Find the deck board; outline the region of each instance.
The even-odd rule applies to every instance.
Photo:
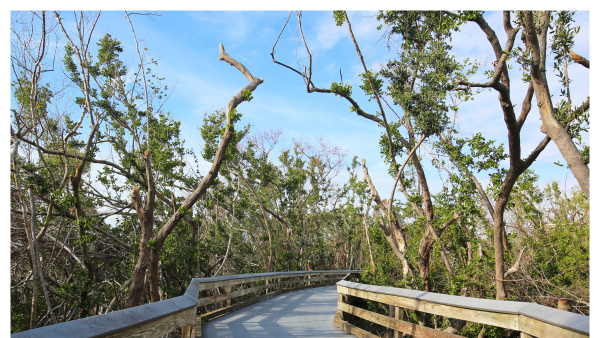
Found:
[[[351,335],[339,329],[334,326],[334,317],[337,310],[338,295],[336,286],[328,286],[282,294],[231,313],[202,324],[202,337],[333,337],[351,337]]]

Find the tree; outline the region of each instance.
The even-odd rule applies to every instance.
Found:
[[[426,139],[437,136],[447,128],[452,129],[446,113],[449,109],[445,101],[449,92],[453,89],[452,83],[465,78],[462,72],[465,65],[458,64],[448,53],[448,46],[444,41],[458,25],[449,15],[430,12],[393,12],[381,13],[379,17],[392,27],[393,34],[403,34],[404,39],[399,59],[390,61],[385,69],[378,74],[366,68],[360,49],[353,35],[351,25],[345,12],[335,10],[334,18],[339,26],[346,22],[363,68],[361,88],[369,98],[375,100],[380,110],[375,114],[366,113],[352,97],[352,89],[350,85],[334,82],[329,89],[315,87],[312,81],[312,56],[302,33],[301,14],[297,13],[300,33],[308,56],[308,68],[298,71],[274,59],[275,45],[272,53],[273,61],[295,71],[303,77],[309,92],[332,93],[346,99],[352,105],[350,110],[365,118],[375,122],[385,129],[380,141],[382,154],[390,168],[390,173],[396,180],[389,200],[381,200],[370,178],[364,160],[363,170],[371,191],[371,197],[383,214],[379,219],[380,227],[394,253],[402,263],[404,277],[411,276],[414,270],[407,257],[407,243],[404,232],[406,228],[402,218],[414,218],[418,220],[414,225],[425,226],[419,245],[419,255],[417,261],[424,290],[431,291],[429,275],[430,255],[434,245],[449,226],[461,217],[457,210],[443,210],[452,217],[437,216],[426,176],[416,151]],[[394,195],[397,185],[415,214],[398,214],[394,209]],[[451,276],[454,266],[444,245],[440,242],[440,252],[445,267]],[[404,110],[404,116],[398,116],[384,97],[389,97]],[[415,177],[408,178],[403,172],[407,165],[413,168]],[[407,155],[403,165],[397,163],[396,156]],[[390,85],[384,92],[382,75]],[[390,122],[390,113],[396,114],[398,121]],[[466,90],[462,96],[467,97],[471,91]],[[384,110],[383,101],[390,108]],[[401,133],[402,127],[406,136]]]
[[[584,193],[589,197],[589,169],[583,155],[577,148],[572,139],[580,134],[570,128],[570,123],[589,109],[589,99],[577,108],[572,108],[567,67],[569,60],[567,53],[573,45],[574,32],[570,29],[570,21],[573,13],[563,11],[558,14],[559,18],[555,23],[554,40],[551,48],[555,55],[555,69],[564,63],[564,74],[559,68],[558,72],[566,92],[567,103],[563,102],[555,108],[552,103],[551,95],[546,76],[547,71],[546,60],[547,32],[551,22],[550,11],[537,11],[535,20],[533,11],[523,11],[521,18],[527,45],[529,60],[525,61],[529,68],[531,80],[536,97],[542,121],[541,130],[555,142]],[[561,113],[567,115],[567,119],[558,119]]]

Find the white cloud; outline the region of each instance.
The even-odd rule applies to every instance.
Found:
[[[326,50],[331,49],[343,38],[349,38],[349,34],[348,30],[344,26],[340,27],[337,27],[334,20],[331,16],[321,15],[319,19],[315,25],[314,34],[314,38],[310,40],[316,41],[315,48],[321,48]],[[306,38],[306,31],[304,27],[304,32]]]

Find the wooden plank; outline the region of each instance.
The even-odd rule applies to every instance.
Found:
[[[521,314],[521,311],[533,303],[509,301],[504,301],[466,297],[414,290],[390,287],[362,284],[345,281],[341,281],[337,284],[359,290],[403,297],[425,301],[432,303],[446,305],[463,308],[493,312],[512,314]]]
[[[181,329],[182,333],[182,338],[195,338],[196,336],[196,322],[194,319],[194,322],[185,326],[184,325]]]
[[[226,293],[221,294],[209,297],[202,298],[198,300],[198,306],[204,306],[218,302],[228,300],[228,306],[230,306],[230,299],[243,296],[252,293],[261,291],[269,288],[273,288],[278,286],[285,285],[304,283],[304,280],[292,280],[288,281],[256,286],[258,287],[249,288],[237,291]],[[329,282],[333,280],[330,278],[319,278],[311,280],[314,282],[328,281]],[[226,286],[226,290],[231,290],[230,286]],[[335,283],[336,279],[334,277],[333,282]]]
[[[243,302],[242,302],[207,313],[197,317],[197,322],[206,322],[210,320],[223,315],[237,310],[250,305],[267,299],[275,296],[283,292],[279,290],[272,293],[256,297]]]
[[[338,308],[345,312],[372,322],[394,330],[401,331],[409,334],[416,338],[420,337],[443,338],[455,338],[462,337],[457,335],[414,324],[412,323],[379,314],[344,303],[338,303]]]
[[[320,284],[314,285],[315,284],[308,286],[301,286],[293,288],[287,289],[283,289],[282,292],[283,293],[291,292],[296,291],[313,288],[321,287],[330,286],[330,284]]]
[[[430,292],[426,292],[415,290],[353,283],[343,280],[338,282],[338,286],[344,286],[359,290],[383,294],[403,297],[452,307],[504,314],[524,315],[530,318],[585,335],[589,335],[589,317],[587,316],[566,312],[537,304],[524,302],[504,301],[447,295]]]
[[[270,279],[320,275],[337,276],[337,280],[349,273],[361,272],[361,270],[334,271],[330,270],[320,270],[318,271],[283,272],[276,272],[213,277],[192,279],[184,295],[170,299],[122,310],[43,327],[14,334],[10,337],[17,338],[52,338],[75,337],[82,338],[111,337],[121,332],[132,332],[141,327],[145,327],[151,323],[159,323],[170,316],[175,316],[189,309],[196,309],[199,291],[225,286]],[[178,327],[190,324],[185,323]]]
[[[158,320],[152,321],[137,327],[103,337],[112,338],[132,338],[137,337],[141,338],[146,337],[151,338],[156,337],[160,337],[179,328],[194,322],[195,320],[196,309],[192,308],[183,312],[167,316]],[[107,326],[110,326],[110,323],[106,323]]]
[[[222,301],[246,295],[252,293],[261,291],[269,287],[269,285],[262,285],[255,287],[241,290],[229,293],[226,293],[209,297],[203,298],[198,301],[198,306],[203,306]]]
[[[548,324],[585,335],[589,335],[590,330],[589,321],[590,317],[564,311],[541,305],[532,303],[527,303],[527,305],[521,310],[519,314]]]
[[[372,334],[369,332],[359,328],[347,322],[336,317],[334,320],[334,325],[339,328],[355,336],[355,337],[364,338],[379,338],[379,336]]]
[[[394,314],[394,318],[399,320],[403,320],[404,318],[404,309],[399,307],[395,307]],[[403,332],[399,331],[394,331],[394,338],[402,338],[403,336]]]
[[[339,285],[338,282],[338,292],[341,293],[399,307],[411,309],[437,315],[491,325],[519,331],[519,319],[517,314],[507,314],[455,307],[426,301],[399,296],[372,292],[354,289]]]
[[[530,318],[524,315],[519,315],[519,321],[520,331],[535,337],[542,337],[565,338],[586,338],[590,335],[585,335],[580,333],[571,331],[557,326],[552,325],[536,319]]]
[[[293,288],[276,290],[271,293],[253,298],[246,301],[235,304],[231,306],[226,307],[209,312],[197,317],[197,323],[203,323],[226,314],[240,309],[253,304],[270,298],[283,293],[291,292],[306,289],[326,286],[330,286],[326,284],[317,284],[319,285],[303,286]]]
[[[288,293],[252,305],[202,324],[204,337],[236,338],[264,337],[283,338],[300,337],[307,338],[311,337],[328,338],[349,338],[353,336],[334,326],[334,315],[337,310],[337,301],[338,295],[335,287],[330,286],[317,289],[310,289]]]

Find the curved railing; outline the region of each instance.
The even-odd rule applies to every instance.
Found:
[[[320,270],[313,271],[279,272],[235,275],[193,279],[184,295],[158,302],[100,315],[43,327],[10,335],[14,338],[51,338],[66,337],[81,338],[104,337],[160,337],[179,328],[182,328],[182,338],[196,337],[196,331],[200,331],[200,323],[284,292],[333,284],[349,273],[356,274],[362,270]],[[221,287],[225,292],[218,291],[216,295],[199,299],[200,292],[209,290]],[[208,306],[223,302],[223,307],[198,315],[199,309],[204,310]],[[231,304],[234,298],[243,298],[239,303]],[[298,287],[290,287],[295,284],[305,284]]]
[[[345,278],[337,284],[339,297],[338,310],[335,319],[336,326],[358,337],[379,337],[348,323],[349,315],[355,316],[390,329],[400,333],[393,336],[402,337],[401,333],[407,333],[414,337],[460,337],[458,335],[415,324],[402,320],[404,309],[413,310],[450,318],[495,326],[520,332],[520,337],[589,337],[589,317],[528,302],[503,301],[456,296],[413,290],[363,284],[349,281]],[[355,297],[386,304],[395,308],[394,317],[383,315],[360,308],[356,306]]]

